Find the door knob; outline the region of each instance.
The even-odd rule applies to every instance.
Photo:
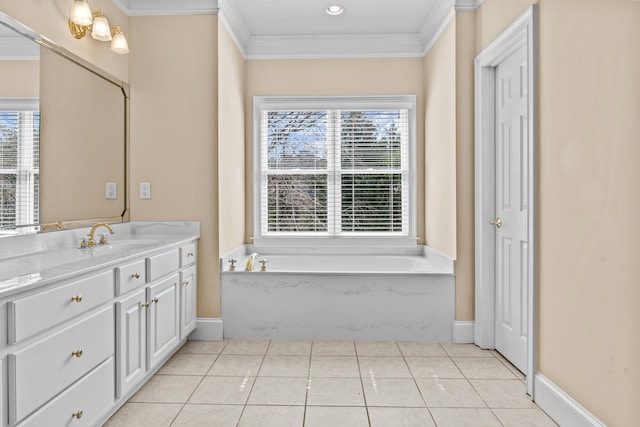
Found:
[[[502,221],[500,217],[499,217],[494,220],[490,221],[490,224],[496,226],[498,228],[500,228],[502,225]]]

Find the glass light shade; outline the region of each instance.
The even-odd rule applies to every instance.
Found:
[[[94,39],[101,41],[111,41],[112,37],[107,18],[103,15],[95,17],[93,24],[92,32],[91,34]]]
[[[111,44],[111,50],[116,53],[125,54],[129,53],[128,43],[123,33],[121,32],[120,27],[116,26],[113,32],[113,36]]]
[[[72,22],[78,25],[83,26],[88,26],[92,24],[93,20],[92,13],[88,4],[86,0],[75,0],[72,6],[70,18]]]

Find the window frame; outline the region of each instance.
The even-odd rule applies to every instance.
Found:
[[[253,96],[253,226],[254,232],[253,243],[255,247],[318,247],[325,246],[376,247],[414,247],[417,243],[417,192],[416,149],[416,95],[392,95],[384,96]],[[263,161],[261,157],[261,144],[262,138],[261,113],[266,110],[369,110],[402,109],[408,110],[408,214],[407,235],[371,236],[340,235],[336,236],[306,236],[302,233],[298,236],[271,236],[263,234],[262,208],[263,190],[262,192]]]
[[[32,98],[28,97],[22,98],[13,98],[8,97],[4,98],[0,98],[0,111],[7,112],[16,112],[20,113],[40,111],[39,98]],[[39,224],[40,210],[40,199],[39,196],[37,200],[33,199],[29,207],[29,212],[26,216],[33,217],[32,223],[16,224],[14,229],[0,229],[0,234],[5,235],[23,234],[36,231]],[[16,179],[16,188],[26,186],[29,188],[27,194],[33,194],[35,190],[36,186],[40,187],[40,169],[22,169],[19,164],[15,171]],[[2,173],[12,174],[12,171],[3,169]],[[29,177],[28,182],[24,183],[25,174]],[[15,216],[17,217],[18,213],[18,206],[16,206]],[[38,176],[38,182],[36,185],[34,177]],[[40,156],[40,148],[38,148],[38,156]],[[18,149],[20,150],[20,140]],[[35,210],[37,205],[37,211]],[[16,217],[16,223],[18,222]]]

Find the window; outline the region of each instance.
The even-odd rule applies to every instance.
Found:
[[[314,238],[314,245],[320,241],[316,238],[349,240],[358,242],[387,241],[392,238],[415,244],[414,205],[415,178],[413,162],[415,96],[398,97],[318,98],[283,98],[255,97],[256,143],[256,244],[266,244],[277,239],[289,241]]]
[[[39,139],[40,117],[37,100],[32,101],[0,99],[0,233],[5,233],[9,230],[19,229],[26,231],[39,224]]]

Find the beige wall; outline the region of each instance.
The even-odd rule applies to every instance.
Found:
[[[246,117],[252,117],[253,96],[280,95],[284,96],[377,95],[417,95],[416,118],[424,117],[423,58],[387,58],[385,59],[325,59],[303,60],[248,60],[247,68]],[[417,128],[417,176],[418,212],[417,232],[423,242],[425,236],[424,231],[424,122],[418,119]],[[246,192],[247,216],[246,233],[247,237],[253,236],[253,204],[250,196],[253,192],[252,164],[253,138],[252,120],[246,120],[247,175],[246,180],[247,188]]]
[[[76,40],[71,34],[68,28],[68,20],[71,0],[23,0],[19,1],[11,0],[0,0],[0,11],[11,16],[36,32],[43,35],[54,42],[124,81],[128,81],[128,64],[129,56],[116,54],[110,51],[110,43],[94,41],[89,35],[80,40]],[[103,10],[108,18],[111,26],[119,25],[128,38],[128,17],[109,0],[93,0],[89,3],[93,11]]]
[[[132,52],[129,72],[131,88],[131,221],[148,221],[195,220],[201,223],[198,260],[198,317],[219,317],[218,255],[217,168],[217,46],[218,32],[216,15],[193,15],[185,16],[131,17],[129,41]],[[151,200],[139,199],[139,182],[151,182]]]
[[[456,218],[457,230],[456,239],[457,245],[456,268],[456,319],[465,321],[474,319],[474,203],[474,129],[473,72],[474,42],[476,25],[474,12],[456,13],[456,138],[456,192],[457,214]]]
[[[425,126],[425,230],[427,244],[454,258],[456,257],[456,123],[456,100],[454,95],[456,91],[456,48],[456,21],[452,18],[424,60]]]
[[[638,160],[640,156],[640,48],[640,3],[626,0],[540,0],[539,155],[539,255],[538,370],[608,426],[634,426],[640,417],[640,370],[637,363],[640,358],[640,311],[636,307],[640,297],[638,282],[640,275],[640,223],[637,217],[640,206]],[[528,7],[533,1],[487,0],[477,12],[476,54]],[[457,195],[472,201],[473,193]]]
[[[219,22],[218,27],[218,80],[219,84],[218,113],[219,126],[218,133],[218,149],[219,159],[218,166],[219,186],[218,193],[220,238],[219,249],[222,255],[244,244],[245,240],[245,104],[246,62],[223,23]]]
[[[640,184],[640,78],[640,3],[626,0],[540,0],[540,209],[539,288],[540,294],[539,329],[539,370],[609,426],[628,426],[637,424],[640,417],[640,311],[637,306],[640,296],[640,220]]]
[[[39,76],[40,70],[39,65],[39,61],[0,61],[0,74],[2,77],[0,80],[0,97],[28,97],[35,98],[39,97]]]

